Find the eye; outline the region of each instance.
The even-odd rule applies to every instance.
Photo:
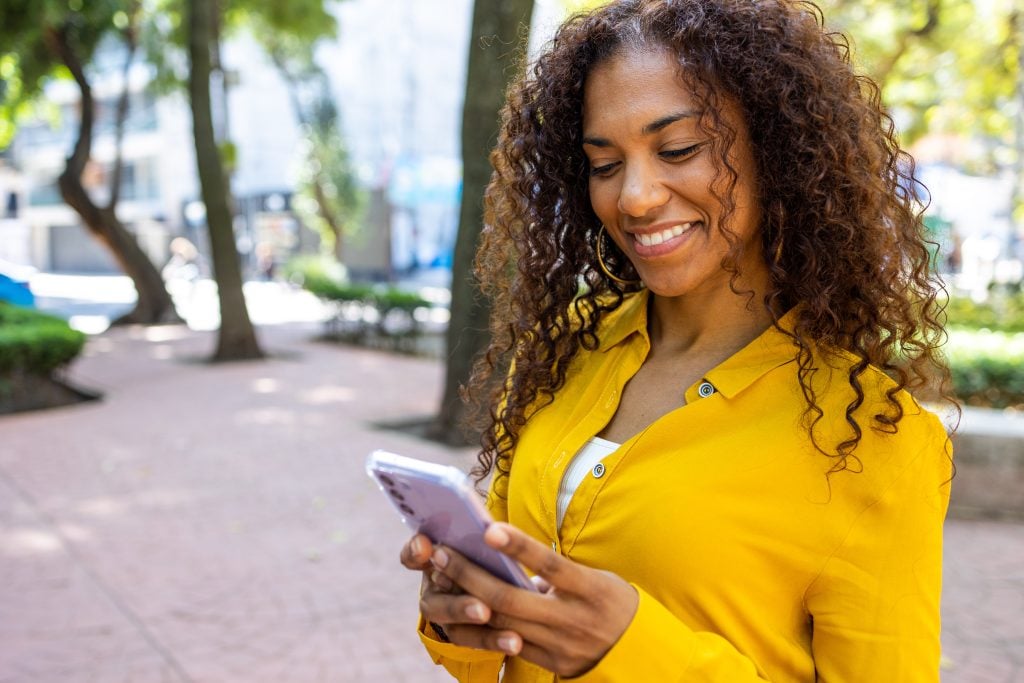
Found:
[[[612,162],[612,163],[590,168],[590,177],[600,177],[609,175],[614,168],[618,166],[619,162]]]
[[[659,153],[661,157],[670,160],[678,160],[687,158],[697,153],[704,144],[703,142],[679,149],[666,150]]]

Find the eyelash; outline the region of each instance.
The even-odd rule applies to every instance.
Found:
[[[679,160],[690,157],[697,152],[704,143],[698,143],[685,148],[674,150],[669,150],[659,153],[664,158],[673,161]],[[606,175],[617,166],[621,162],[613,162],[613,163],[591,168],[590,173],[590,177],[598,177]]]

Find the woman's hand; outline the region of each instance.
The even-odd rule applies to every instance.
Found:
[[[400,554],[400,562],[408,569],[423,572],[423,590],[430,586],[440,592],[461,592],[449,579],[435,569],[431,561],[432,556],[435,551],[431,540],[423,534],[418,534],[413,537],[403,547]]]
[[[439,596],[447,595],[449,599],[448,608],[453,614],[457,614],[460,609],[464,612],[469,605],[478,602],[468,596],[462,596],[463,591],[433,566],[431,559],[435,549],[430,539],[421,533],[413,537],[403,547],[400,554],[400,562],[408,569],[422,572],[422,577],[420,594],[421,606],[425,597],[430,596],[436,601]],[[448,642],[448,636],[438,623],[431,621],[431,625],[442,640]]]
[[[435,547],[429,560],[438,572],[430,583],[446,580],[454,590],[461,589],[466,594],[430,589],[423,591],[419,607],[427,620],[441,624],[452,642],[471,647],[501,651],[509,655],[518,655],[561,676],[577,676],[591,669],[614,645],[630,623],[637,608],[638,596],[633,587],[616,575],[577,564],[510,525],[494,522],[483,537],[489,545],[522,564],[537,575],[540,592],[532,592],[511,586],[447,547]]]

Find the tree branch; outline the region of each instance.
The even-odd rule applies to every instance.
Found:
[[[70,175],[77,179],[81,178],[90,156],[94,119],[94,103],[91,86],[84,72],[84,67],[71,43],[70,27],[66,23],[56,27],[48,27],[44,32],[44,39],[48,47],[58,60],[68,68],[79,88],[81,96],[80,107],[80,122],[78,134],[71,156],[67,157],[65,172],[61,175]]]
[[[127,54],[122,70],[122,91],[118,100],[115,129],[115,157],[111,177],[111,184],[107,209],[113,212],[119,200],[121,189],[121,183],[123,172],[123,138],[129,103],[129,81],[130,71],[138,46],[137,33],[135,21],[137,16],[138,2],[133,2],[129,14],[129,24],[122,33],[127,50]]]

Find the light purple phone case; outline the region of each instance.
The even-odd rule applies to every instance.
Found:
[[[487,546],[482,535],[491,521],[490,516],[466,475],[456,467],[441,465],[378,450],[368,455],[366,469],[410,529],[426,535],[433,541],[455,549],[472,561],[508,583],[530,590],[537,590],[520,565],[505,555]]]

